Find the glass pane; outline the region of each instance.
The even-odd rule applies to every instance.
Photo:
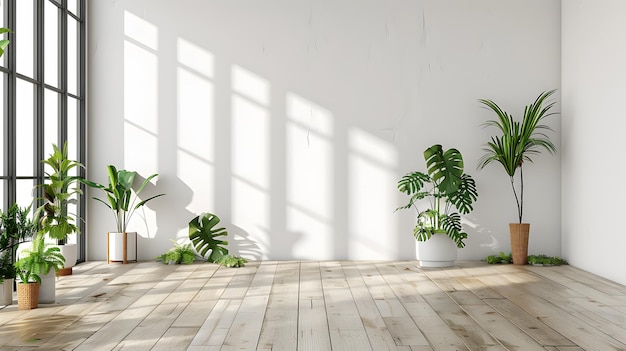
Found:
[[[78,0],[68,0],[67,2],[67,6],[68,10],[74,14],[74,15],[78,16],[80,15],[79,12]]]
[[[7,210],[4,206],[7,196],[6,192],[5,191],[7,183],[7,181],[5,180],[0,179],[0,208],[3,212]]]
[[[78,31],[78,22],[70,16],[68,16],[68,53],[67,51],[68,57],[67,67],[68,71],[68,92],[78,96],[78,86],[77,82],[78,72]]]
[[[4,163],[5,157],[4,157],[6,150],[6,143],[4,129],[5,124],[5,120],[7,117],[5,113],[2,113],[0,117],[0,154]],[[6,97],[4,93],[4,81],[6,78],[6,74],[0,74],[0,111],[4,111],[4,107],[6,103]],[[5,175],[5,169],[4,164],[0,164],[0,175]]]
[[[68,97],[67,104],[67,122],[68,154],[68,158],[72,160],[78,160],[78,153],[77,151],[79,147],[78,142],[78,125],[77,121],[78,109],[77,111],[78,105],[76,98]],[[75,169],[76,172],[72,175],[77,175],[78,170]]]
[[[16,51],[17,72],[33,78],[34,70],[34,0],[22,0],[20,1],[16,1],[16,16],[15,41],[13,46]]]
[[[57,6],[50,2],[45,2],[45,13],[44,24],[45,28],[44,35],[44,53],[45,61],[44,59],[45,82],[50,85],[57,87],[59,86],[58,80],[59,64],[59,15],[60,11]]]
[[[31,205],[36,194],[34,192],[34,184],[35,184],[33,179],[18,179],[16,182],[16,200],[17,204],[21,207],[25,207]]]
[[[6,7],[5,1],[2,1],[0,0],[0,14],[4,14]],[[0,27],[5,27],[4,16],[0,16]],[[0,57],[0,65],[5,66],[5,56],[1,56],[3,57]],[[8,34],[3,34],[1,39],[8,39]]]
[[[16,137],[17,157],[16,164],[17,176],[31,176],[35,175],[33,166],[34,150],[34,85],[18,78],[16,85]]]
[[[58,137],[59,119],[58,115],[59,109],[59,94],[53,91],[46,89],[44,99],[45,104],[44,115],[44,154],[47,158],[53,151],[52,144],[58,144]]]

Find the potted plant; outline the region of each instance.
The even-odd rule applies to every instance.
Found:
[[[430,245],[418,245],[420,265],[430,267],[441,267],[453,265],[457,255],[457,249],[465,246],[464,241],[467,237],[467,233],[463,231],[460,214],[469,214],[473,209],[472,205],[478,196],[474,180],[471,176],[464,173],[464,165],[462,154],[456,149],[452,148],[444,151],[441,145],[436,144],[426,149],[424,153],[427,169],[427,173],[417,171],[409,173],[401,178],[397,184],[398,190],[410,196],[408,204],[397,209],[403,209],[414,208],[417,212],[417,223],[412,233],[419,242],[430,242]],[[423,209],[417,207],[424,202],[430,205]]]
[[[525,107],[522,121],[514,121],[513,116],[502,110],[494,101],[482,99],[478,101],[497,115],[498,119],[487,121],[484,126],[498,128],[499,134],[491,137],[491,141],[487,143],[484,149],[485,153],[479,161],[479,170],[494,162],[501,164],[509,177],[518,212],[518,223],[510,223],[510,236],[513,259],[514,264],[522,265],[527,263],[530,223],[523,223],[524,188],[523,173],[523,165],[527,162],[532,162],[531,156],[539,154],[542,149],[552,154],[556,153],[556,147],[548,138],[546,131],[553,131],[550,127],[541,123],[546,118],[556,113],[549,112],[556,102],[550,102],[545,105],[547,99],[554,94],[556,90],[550,90],[540,94],[533,103]],[[519,189],[516,185],[515,177],[519,169]]]
[[[128,224],[136,210],[140,208],[152,199],[165,195],[166,194],[158,194],[138,202],[140,193],[151,180],[159,174],[153,174],[146,178],[136,190],[132,189],[137,175],[137,171],[118,170],[112,165],[107,166],[109,179],[108,186],[87,180],[81,180],[86,184],[92,187],[100,189],[104,191],[106,196],[106,201],[102,199],[93,197],[94,199],[106,205],[113,213],[116,223],[116,232],[108,232],[107,247],[108,245],[107,262],[120,261],[124,263],[137,260],[137,247],[136,243],[137,237],[137,232],[127,232]]]
[[[0,211],[0,305],[8,305],[12,304],[13,281],[16,277],[16,273],[14,265],[16,261],[16,257],[18,246],[31,238],[36,233],[36,227],[33,221],[29,217],[31,207],[21,208],[16,204],[12,204],[5,214]]]
[[[45,173],[50,182],[38,186],[42,189],[43,197],[43,204],[37,209],[36,217],[40,227],[40,232],[48,235],[51,239],[55,240],[66,260],[63,269],[59,271],[60,275],[72,274],[72,267],[76,264],[77,256],[77,245],[67,243],[68,236],[74,233],[81,233],[75,223],[75,215],[68,212],[68,205],[77,202],[76,195],[83,193],[78,186],[81,177],[69,174],[75,169],[83,167],[79,162],[67,159],[67,142],[62,149],[53,144],[53,153],[42,162],[52,170]]]
[[[15,265],[19,279],[18,285],[18,309],[27,309],[36,308],[39,301],[49,303],[40,298],[40,294],[54,294],[54,290],[45,292],[42,286],[42,276],[47,276],[54,280],[54,275],[52,271],[57,271],[63,267],[65,260],[58,247],[46,245],[44,235],[39,232],[32,243],[32,248],[23,250],[19,254],[19,258]]]

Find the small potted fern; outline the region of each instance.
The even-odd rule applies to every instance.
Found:
[[[32,243],[32,248],[28,248],[20,251],[18,260],[15,265],[19,280],[18,285],[18,309],[29,309],[36,308],[41,294],[44,294],[45,298],[40,300],[45,303],[50,303],[54,302],[55,288],[54,284],[44,284],[44,290],[40,291],[40,287],[45,278],[54,282],[55,277],[53,273],[64,267],[65,259],[58,247],[46,245],[44,235],[40,233],[35,238]],[[36,301],[30,301],[37,295]],[[36,287],[31,284],[36,284]]]

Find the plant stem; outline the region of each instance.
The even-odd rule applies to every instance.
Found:
[[[519,167],[520,169],[520,195],[519,214],[519,223],[522,223],[523,209],[524,195],[524,191],[523,172],[523,168],[521,163]]]
[[[514,183],[514,177],[512,176],[511,175],[510,180],[511,184],[515,199],[518,211],[519,224],[520,222],[521,224],[522,218],[521,207],[520,202]]]

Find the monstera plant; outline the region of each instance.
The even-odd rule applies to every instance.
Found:
[[[426,173],[417,171],[409,173],[400,179],[397,186],[400,191],[410,196],[409,203],[395,210],[413,208],[417,211],[417,222],[413,231],[415,238],[419,241],[426,241],[437,234],[448,235],[459,249],[465,246],[464,240],[468,235],[463,231],[461,223],[461,214],[469,214],[473,209],[472,205],[478,198],[475,182],[471,176],[464,173],[464,162],[460,151],[454,148],[444,150],[441,145],[437,144],[426,149],[424,153],[427,169]]]
[[[215,228],[221,220],[215,214],[209,213],[203,213],[189,221],[189,237],[199,255],[206,258],[207,261],[215,263],[223,256],[228,254],[228,249],[221,245],[228,245],[227,241],[218,238],[228,234],[225,228]]]

